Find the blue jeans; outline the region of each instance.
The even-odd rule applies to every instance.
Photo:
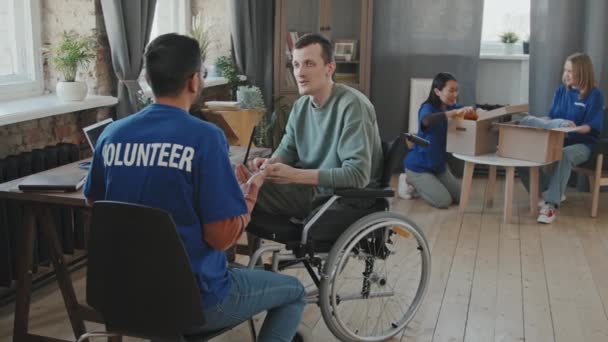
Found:
[[[564,147],[562,159],[555,164],[551,173],[546,174],[541,170],[539,173],[539,187],[540,191],[545,191],[544,200],[549,203],[559,206],[562,197],[566,190],[568,181],[570,177],[573,167],[581,164],[585,162],[590,158],[591,152],[589,148],[583,144],[575,144]],[[518,168],[518,173],[525,187],[529,190],[529,172],[528,168]]]
[[[297,330],[306,303],[305,299],[306,293],[304,287],[297,278],[272,272],[246,269],[228,269],[232,285],[230,292],[218,305],[204,310],[206,322],[202,331],[217,330],[229,326],[233,326],[248,319],[258,313],[268,311],[258,337],[259,342],[276,341],[291,342]]]

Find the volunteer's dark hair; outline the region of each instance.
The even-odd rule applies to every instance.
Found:
[[[159,36],[149,43],[146,49],[144,58],[145,58],[144,64],[149,84],[153,92],[156,97],[169,96],[176,96],[184,89],[187,80],[191,78],[195,73],[200,73],[201,65],[201,61],[200,50],[198,42],[192,38],[174,33],[170,33]]]

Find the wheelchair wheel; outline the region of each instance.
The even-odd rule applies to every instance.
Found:
[[[412,318],[419,307],[427,290],[430,273],[430,253],[426,239],[417,225],[399,213],[379,212],[363,217],[348,228],[334,244],[325,263],[319,298],[320,307],[325,323],[333,334],[342,341],[384,341],[396,335],[403,330]]]

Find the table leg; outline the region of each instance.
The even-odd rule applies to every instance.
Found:
[[[530,207],[530,212],[533,217],[538,214],[539,187],[539,167],[530,167],[529,178],[529,185]]]
[[[80,312],[80,306],[77,300],[70,275],[65,265],[65,262],[56,232],[56,228],[51,213],[51,209],[47,206],[36,207],[36,211],[41,220],[42,228],[48,244],[49,252],[53,264],[57,279],[71,324],[76,339],[86,332],[84,321]]]
[[[17,342],[26,340],[28,332],[32,277],[31,266],[32,268],[34,233],[35,235],[35,219],[34,214],[29,206],[25,206],[24,215],[24,222],[23,229],[20,235],[17,268],[16,298],[15,309],[13,337],[13,341]]]
[[[504,206],[504,223],[512,223],[512,203],[513,199],[514,179],[514,167],[506,167],[505,195]]]
[[[459,215],[463,215],[468,203],[470,193],[470,189],[472,184],[473,172],[475,167],[475,163],[467,161],[465,163],[462,183],[460,200],[459,207]]]
[[[496,181],[497,167],[493,165],[489,165],[489,171],[487,187],[486,192],[486,205],[489,209],[493,206],[493,202],[496,184]]]

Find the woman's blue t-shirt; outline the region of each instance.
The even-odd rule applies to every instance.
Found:
[[[439,123],[433,126],[425,128],[422,127],[422,121],[425,116],[435,113],[460,108],[463,106],[457,104],[448,107],[444,110],[435,107],[426,101],[421,106],[419,111],[418,126],[418,135],[431,143],[426,147],[414,145],[413,149],[409,151],[404,161],[404,167],[412,171],[420,173],[424,172],[437,174],[443,172],[446,167],[447,120],[443,120]]]
[[[94,156],[84,189],[85,196],[94,200],[108,200],[135,203],[166,210],[171,214],[190,260],[191,266],[201,291],[204,308],[214,306],[226,296],[231,286],[227,271],[227,260],[224,252],[212,248],[204,239],[204,224],[238,216],[247,213],[245,201],[228,156],[228,145],[222,130],[193,116],[180,108],[154,103],[138,113],[112,123],[102,133],[96,145]]]
[[[554,96],[552,105],[548,115],[552,119],[564,119],[572,121],[578,126],[584,125],[588,125],[592,128],[591,132],[584,134],[574,132],[568,133],[567,137],[565,141],[565,146],[576,144],[585,144],[588,148],[592,149],[599,137],[603,128],[604,110],[604,103],[602,94],[598,88],[593,88],[585,98],[581,99],[579,89],[570,89],[562,84],[556,91]]]

